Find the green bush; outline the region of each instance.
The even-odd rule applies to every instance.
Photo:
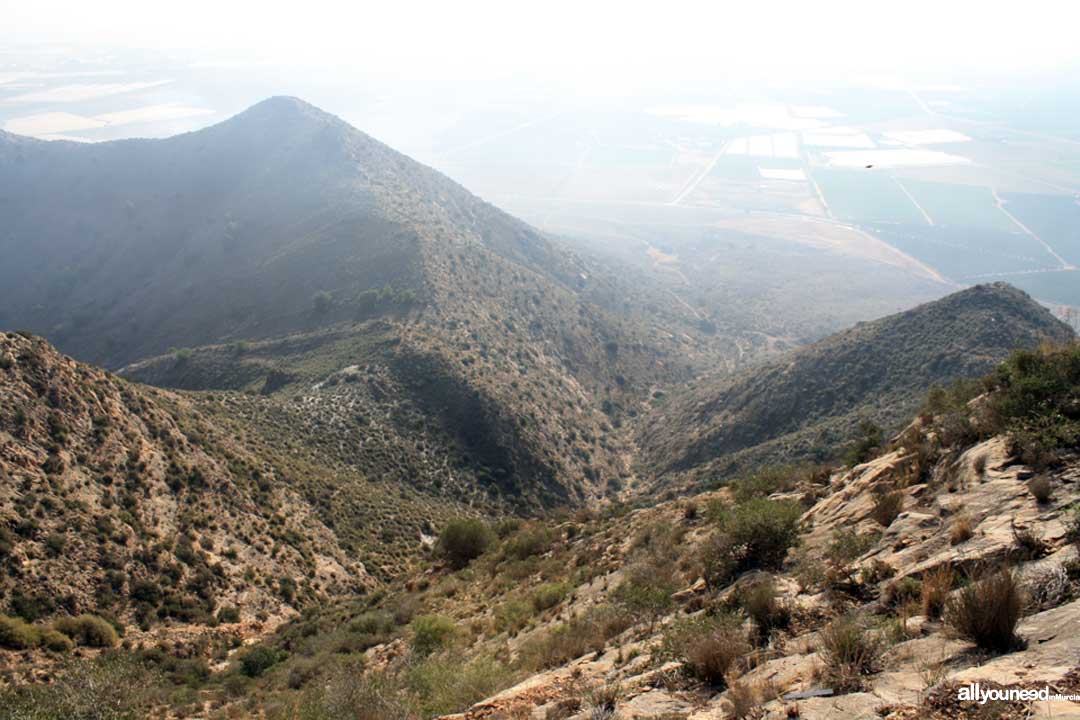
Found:
[[[480,657],[463,662],[462,658],[447,654],[429,657],[411,667],[407,674],[406,684],[418,696],[422,717],[438,717],[463,711],[478,701],[508,687],[513,682],[513,675],[507,664],[488,657]]]
[[[1080,441],[1080,343],[1074,342],[1069,345],[1017,351],[999,366],[988,382],[993,386],[989,407],[999,429],[1003,428],[1009,432],[1013,452],[1019,455],[1023,462],[1039,467],[1055,464],[1062,448],[1075,447]]]
[[[39,629],[19,618],[10,617],[5,615],[0,615],[0,647],[17,650],[24,650],[38,646],[41,641],[41,633]]]
[[[441,533],[436,548],[440,555],[455,569],[461,569],[468,565],[471,561],[484,553],[493,541],[493,534],[487,524],[478,519],[470,518],[459,518],[449,522]]]
[[[56,603],[53,597],[42,593],[27,595],[18,590],[13,593],[10,605],[12,612],[28,622],[34,622],[56,611]]]
[[[843,566],[857,559],[877,544],[881,536],[879,532],[869,532],[860,534],[848,529],[836,529],[833,534],[829,544],[826,548],[824,554],[826,559],[839,566]]]
[[[67,636],[55,630],[46,630],[42,636],[42,645],[47,649],[53,652],[66,652],[71,650],[74,646],[74,642]]]
[[[396,628],[394,617],[389,612],[375,610],[362,613],[352,620],[349,625],[349,630],[353,632],[371,635],[390,635]]]
[[[283,659],[282,654],[273,648],[264,645],[260,645],[252,648],[241,655],[239,659],[241,672],[246,676],[252,678],[259,677],[272,667]]]
[[[524,560],[547,552],[553,542],[554,534],[546,528],[537,526],[531,526],[523,529],[510,537],[504,544],[503,553],[508,558],[516,560]]]
[[[868,420],[862,420],[859,426],[858,435],[845,457],[845,463],[851,467],[867,461],[882,447],[884,440],[883,430],[876,424]]]
[[[329,310],[333,303],[333,297],[331,293],[323,290],[314,293],[312,297],[312,306],[314,311],[321,314]]]
[[[530,599],[533,609],[537,612],[542,612],[558,605],[570,593],[571,587],[569,583],[563,582],[558,583],[546,583],[540,586],[531,594]]]
[[[77,644],[89,647],[97,647],[102,648],[115,646],[118,641],[118,635],[116,629],[107,621],[95,615],[84,614],[76,617],[66,617],[56,620],[53,625],[53,629],[69,637]]]
[[[447,646],[459,635],[459,629],[452,619],[439,615],[422,615],[413,619],[411,626],[413,632],[412,645],[413,651],[422,657]]]
[[[744,502],[751,499],[766,497],[777,492],[784,492],[793,490],[799,477],[807,473],[807,468],[795,465],[773,465],[760,468],[750,475],[737,479],[730,484],[733,495],[737,502]]]
[[[750,569],[780,569],[789,549],[797,544],[802,510],[797,502],[754,498],[730,508],[723,508],[714,513],[719,532],[706,546],[705,551],[714,555],[703,558],[707,569],[707,581],[718,587],[735,574]]]
[[[643,561],[630,566],[626,571],[624,578],[611,594],[613,600],[634,614],[654,617],[663,614],[674,605],[673,594],[679,589],[670,564],[663,566],[655,562]]]
[[[494,609],[494,624],[497,631],[515,634],[528,625],[535,612],[531,601],[520,597],[508,599]]]

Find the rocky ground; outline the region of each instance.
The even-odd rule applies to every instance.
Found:
[[[601,650],[533,676],[448,718],[601,718],[587,700],[590,690],[600,687],[617,688],[616,717],[697,720],[737,717],[782,718],[957,717],[978,709],[961,707],[954,699],[955,687],[978,681],[982,686],[1036,688],[1046,685],[1063,694],[1077,693],[1080,682],[1080,600],[1075,600],[1077,547],[1066,540],[1066,510],[1080,498],[1080,465],[1073,463],[1048,474],[1053,489],[1050,501],[1039,503],[1027,485],[1033,471],[1011,461],[1005,441],[1000,437],[972,446],[948,466],[937,466],[934,480],[904,486],[902,510],[873,544],[843,569],[844,577],[860,587],[850,595],[837,592],[843,580],[833,577],[832,588],[804,587],[794,573],[779,573],[776,583],[780,599],[798,619],[789,630],[757,650],[745,667],[730,672],[726,689],[711,688],[684,676],[681,663],[655,658],[667,624],[706,611],[699,608],[708,592],[702,579],[675,594],[679,610],[650,624],[631,627]],[[879,616],[887,595],[907,578],[925,578],[944,568],[958,576],[980,563],[1010,561],[1027,589],[1028,612],[1017,628],[1025,647],[994,656],[957,637],[940,618],[929,619],[915,607],[901,610],[881,632],[888,644],[872,673],[861,679],[859,690],[846,692],[829,686],[819,643],[822,621],[840,612]],[[839,530],[875,535],[882,529],[873,516],[875,491],[909,472],[910,454],[903,447],[829,479],[822,498],[803,514],[804,533],[801,553],[824,557]],[[1080,717],[1080,703],[1062,700],[1031,704],[1021,709],[999,706],[978,717]],[[618,584],[618,571],[580,590],[566,616],[602,600],[589,587]],[[656,510],[641,510],[626,520],[626,532],[655,520]],[[1027,529],[1043,544],[1033,552],[1020,546],[1016,535]],[[970,526],[970,536],[958,542],[950,530],[960,521]],[[864,580],[886,574],[878,583]]]

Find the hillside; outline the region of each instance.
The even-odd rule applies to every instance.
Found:
[[[184,397],[131,384],[108,373],[62,356],[40,339],[7,332],[0,336],[0,525],[4,571],[0,578],[0,595],[5,606],[26,607],[31,614],[93,612],[149,627],[165,620],[205,624],[224,607],[241,608],[240,617],[249,622],[283,618],[301,607],[374,588],[376,582],[287,478],[286,474],[243,440],[223,430]]]
[[[702,480],[729,472],[736,467],[783,460],[826,460],[853,436],[860,421],[869,420],[891,430],[911,416],[929,387],[984,374],[1016,348],[1034,347],[1044,342],[1061,343],[1075,337],[1071,329],[1021,291],[1004,284],[976,286],[901,313],[859,325],[737,376],[697,382],[672,394],[648,417],[639,436],[643,465],[655,476],[689,474]]]
[[[585,261],[447,179],[316,108],[292,98],[272,98],[213,128],[162,140],[133,140],[84,145],[0,135],[0,201],[4,209],[1,326],[39,332],[71,355],[168,388],[262,391],[269,409],[303,422],[316,417],[340,427],[361,418],[385,418],[392,463],[420,487],[439,481],[398,421],[421,422],[429,444],[461,466],[455,484],[469,496],[492,496],[507,507],[534,509],[599,496],[628,476],[628,439],[613,430],[635,415],[654,385],[682,381],[699,369],[734,362],[739,352],[725,337],[701,332],[695,316],[659,291],[631,284],[614,271]],[[372,396],[356,386],[327,391],[343,374],[356,379],[355,367],[397,390]],[[348,454],[356,470],[377,478],[386,474],[385,457],[372,460],[368,449]]]
[[[214,656],[212,670],[199,652],[172,663],[161,646],[102,654],[87,648],[79,672],[62,666],[63,650],[39,658],[44,666],[60,669],[53,685],[11,690],[0,700],[25,713],[29,707],[47,718],[66,717],[62,709],[107,701],[138,716],[394,720],[526,718],[659,718],[685,720],[728,718],[916,718],[1072,716],[1078,708],[1071,700],[976,703],[958,698],[956,689],[977,681],[985,688],[1038,689],[1048,684],[1062,695],[1080,693],[1080,643],[1067,629],[1080,620],[1080,491],[1080,346],[1016,353],[979,384],[977,397],[957,391],[933,414],[918,418],[864,464],[812,473],[771,474],[715,491],[636,508],[621,506],[528,522],[457,520],[445,525],[426,565],[377,594],[332,602],[289,623],[255,644]]]

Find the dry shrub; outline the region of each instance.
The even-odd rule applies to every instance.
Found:
[[[1023,579],[1023,592],[1026,602],[1026,612],[1035,613],[1056,607],[1070,598],[1071,590],[1071,582],[1066,568],[1062,565],[1052,565],[1047,567],[1032,569],[1025,573]]]
[[[766,638],[774,629],[786,627],[790,622],[790,609],[778,599],[778,593],[772,575],[762,574],[745,583],[738,589],[737,599],[747,616],[753,620],[762,638]]]
[[[1050,481],[1045,475],[1040,475],[1031,479],[1028,484],[1029,491],[1039,504],[1045,504],[1052,498],[1052,486]]]
[[[880,663],[880,657],[883,651],[881,639],[861,626],[854,618],[844,617],[832,622],[821,631],[820,636],[819,652],[825,664],[825,677],[836,690],[855,690],[863,687],[863,678],[875,672]]]
[[[726,717],[736,720],[747,720],[762,717],[764,713],[761,706],[778,696],[777,689],[770,683],[750,683],[744,680],[740,680],[731,683],[727,692],[728,712]]]
[[[1014,631],[1023,611],[1024,604],[1020,585],[1014,573],[1008,569],[1000,569],[966,585],[946,604],[945,619],[960,637],[974,642],[981,648],[994,651],[1005,651],[1013,649],[1021,643]]]
[[[545,713],[544,720],[566,720],[578,714],[581,708],[581,700],[578,698],[566,698],[556,702],[554,706],[548,708]]]
[[[696,677],[713,686],[722,687],[725,683],[725,676],[749,650],[749,645],[734,633],[716,631],[691,641],[686,650],[685,662],[688,669]]]
[[[981,454],[974,458],[972,464],[972,468],[977,477],[982,478],[985,476],[987,464],[987,457],[985,454]]]
[[[935,569],[925,572],[922,578],[921,597],[921,607],[923,615],[929,618],[939,618],[943,612],[955,580],[955,574],[949,565],[941,565]]]
[[[1037,559],[1046,555],[1050,548],[1042,536],[1036,531],[1030,528],[1018,526],[1013,522],[1011,527],[1014,543],[1011,554],[1016,560],[1025,561]]]
[[[961,513],[954,518],[951,525],[949,537],[950,544],[954,546],[965,542],[973,537],[974,532],[973,523],[970,517],[967,513]]]
[[[609,683],[592,688],[586,697],[589,710],[588,720],[605,720],[616,717],[617,705],[622,693],[622,687],[617,683]]]
[[[334,669],[324,686],[310,689],[307,693],[304,716],[318,720],[418,720],[419,714],[400,686],[387,674],[365,673],[361,667],[346,663]]]
[[[702,618],[677,622],[667,628],[659,655],[683,661],[685,672],[712,686],[722,689],[726,684],[726,676],[751,649],[741,629],[737,618],[723,616],[714,618]]]
[[[580,657],[588,653],[602,650],[610,639],[622,633],[634,623],[634,616],[621,607],[613,605],[599,605],[589,610],[586,614],[559,625],[548,632],[532,638],[522,647],[521,653],[524,665],[536,669],[555,667]]]
[[[876,493],[874,497],[874,504],[871,515],[874,520],[884,527],[889,527],[903,509],[903,493],[898,490],[883,490]]]
[[[895,607],[911,604],[921,599],[922,589],[922,581],[912,576],[906,576],[888,584],[885,588],[882,595],[882,604],[887,607]]]

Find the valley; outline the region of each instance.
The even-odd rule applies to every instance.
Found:
[[[215,125],[170,137],[83,143],[0,132],[0,288],[0,643],[1,705],[20,718],[87,717],[94,705],[120,709],[106,717],[419,718],[625,718],[826,717],[869,712],[899,720],[949,703],[940,688],[991,667],[993,681],[1015,686],[1010,663],[1046,663],[1045,681],[1073,688],[1076,668],[1047,664],[1075,650],[1070,640],[996,644],[962,625],[954,609],[976,583],[1003,582],[1025,597],[1021,639],[1075,615],[1076,333],[1041,302],[1005,281],[961,287],[1007,262],[1042,274],[1046,256],[1069,260],[1067,207],[1048,221],[1044,195],[1004,195],[966,185],[947,199],[934,181],[898,174],[922,172],[923,145],[965,143],[943,128],[878,124],[838,132],[832,106],[681,107],[649,113],[650,123],[722,123],[723,135],[667,164],[667,191],[635,203],[595,196],[574,212],[551,205],[537,228],[480,199],[458,183],[296,97],[271,97]],[[453,145],[457,163],[524,133],[555,131],[563,120],[555,115]],[[974,274],[959,276],[917,243],[955,223],[979,229],[980,256],[942,236],[931,245]],[[583,160],[546,201],[604,188]],[[919,647],[941,650],[939,682],[917,685]],[[838,659],[829,639],[844,632],[873,658]],[[855,183],[850,151],[889,167]],[[750,187],[763,206],[745,213],[723,203]],[[1035,571],[1053,573],[1057,594],[1036,598]],[[979,563],[1015,559],[1008,582]],[[746,112],[771,132],[748,131]],[[802,210],[773,208],[781,195]]]

